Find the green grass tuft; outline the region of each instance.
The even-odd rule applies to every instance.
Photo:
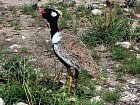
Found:
[[[104,98],[102,99],[108,102],[118,103],[116,102],[118,102],[120,98],[120,94],[118,90],[113,90],[115,91],[108,91],[104,93],[103,94],[102,98]]]
[[[38,12],[31,6],[33,5],[27,5],[23,7],[21,11],[22,13],[26,15],[30,15],[34,18],[38,16]]]

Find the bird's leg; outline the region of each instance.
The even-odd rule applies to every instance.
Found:
[[[78,79],[79,73],[79,72],[76,68],[75,70],[75,76],[74,74],[75,78],[75,88],[77,88]]]
[[[69,85],[68,90],[68,94],[70,94],[71,90],[72,82],[73,78],[73,74],[70,69],[71,68],[68,68],[69,80]]]

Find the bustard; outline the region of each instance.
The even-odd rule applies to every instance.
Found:
[[[75,71],[74,77],[76,81],[77,80],[79,75],[79,71],[77,70],[82,70],[89,71],[87,72],[93,76],[95,76],[96,73],[98,73],[99,69],[97,65],[93,60],[89,50],[88,50],[83,42],[79,40],[75,37],[70,35],[63,34],[59,31],[57,23],[58,20],[61,12],[57,10],[49,8],[48,8],[41,10],[42,16],[42,17],[47,20],[50,26],[51,32],[51,36],[52,46],[55,54],[58,58],[64,65],[67,69],[68,75],[69,73],[69,82],[68,93],[70,93],[72,84],[73,77],[73,73],[72,73],[70,68],[73,67]]]

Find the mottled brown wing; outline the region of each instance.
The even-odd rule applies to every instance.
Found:
[[[79,40],[75,37],[68,35],[62,35],[60,42],[57,45],[57,49],[55,50],[58,55],[59,56],[66,62],[70,65],[77,68],[78,69],[85,70],[87,71],[92,75],[98,72],[98,68],[99,69],[97,65],[93,60],[89,50],[88,50],[83,42]]]

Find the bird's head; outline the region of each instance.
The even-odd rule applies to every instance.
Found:
[[[60,10],[50,9],[52,8],[48,8],[41,10],[42,16],[45,20],[46,19],[49,23],[53,22],[57,22],[57,21],[60,15],[61,17],[62,13]]]

